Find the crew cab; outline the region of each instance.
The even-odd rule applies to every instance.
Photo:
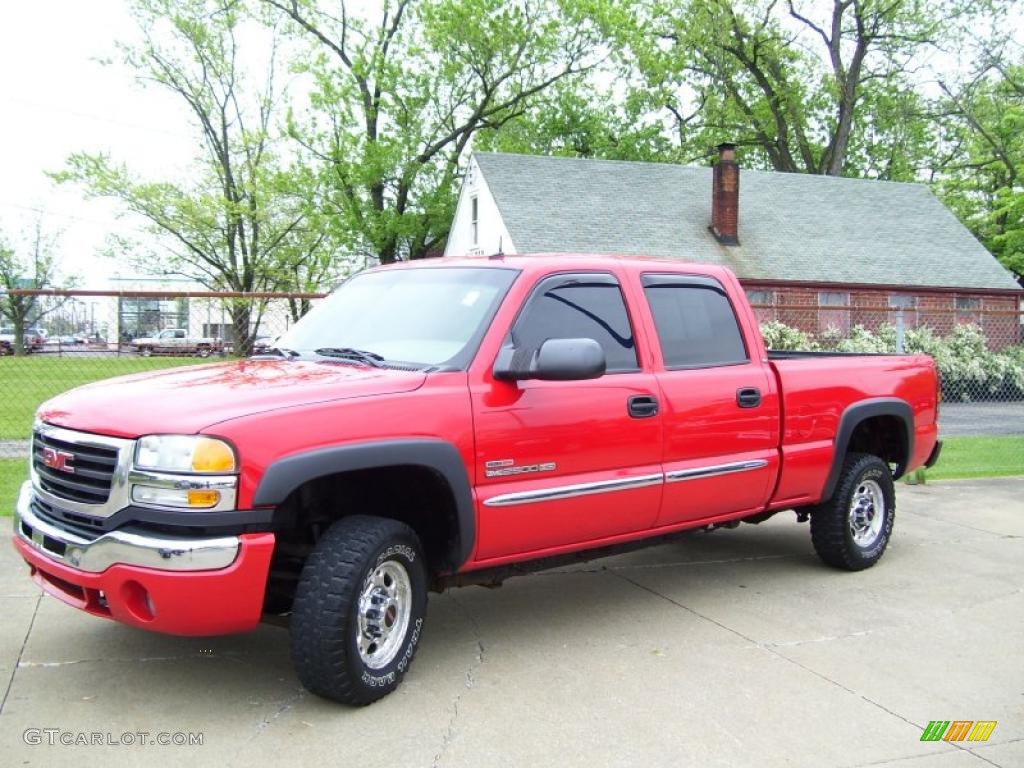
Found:
[[[155,336],[134,338],[130,344],[140,356],[150,356],[154,354],[181,355],[195,355],[201,357],[208,357],[213,353],[221,350],[222,342],[215,338],[196,338],[190,337],[186,329],[165,329],[158,332]]]
[[[938,380],[930,357],[768,353],[739,281],[725,268],[660,260],[568,254],[431,260],[372,269],[352,277],[260,356],[244,361],[147,373],[76,388],[39,407],[30,473],[17,502],[14,543],[38,585],[73,607],[144,629],[182,635],[244,632],[268,617],[287,618],[296,675],[309,690],[336,701],[366,705],[397,687],[420,643],[429,589],[498,582],[514,573],[655,542],[688,530],[756,523],[786,509],[809,521],[813,544],[824,563],[855,572],[881,559],[894,527],[894,478],[937,459]]]

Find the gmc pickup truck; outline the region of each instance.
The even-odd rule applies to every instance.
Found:
[[[182,636],[250,631],[263,619],[289,622],[292,659],[300,681],[317,695],[358,706],[379,699],[400,684],[422,637],[429,589],[496,583],[517,572],[654,542],[683,531],[759,522],[784,509],[809,522],[814,548],[826,564],[856,572],[881,559],[895,522],[894,478],[937,459],[938,380],[929,357],[769,354],[737,278],[724,268],[641,258],[542,255],[432,260],[373,269],[352,277],[258,358],[124,377],[75,389],[39,407],[30,473],[17,502],[14,543],[40,587],[75,608],[137,627]]]

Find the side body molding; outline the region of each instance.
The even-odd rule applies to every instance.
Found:
[[[893,477],[897,479],[904,474],[913,454],[914,444],[914,424],[913,413],[908,403],[900,398],[872,398],[851,404],[841,415],[835,441],[835,449],[830,470],[822,496],[823,500],[831,498],[835,490],[852,435],[857,426],[867,419],[880,416],[894,416],[902,426],[901,440],[902,458],[897,464]]]
[[[306,482],[322,477],[343,472],[386,467],[413,466],[429,469],[445,480],[453,496],[459,529],[457,551],[451,553],[452,566],[457,570],[469,558],[475,544],[475,514],[471,487],[467,470],[460,454],[452,443],[436,439],[404,439],[367,443],[359,443],[318,449],[287,456],[272,463],[261,478],[254,497],[254,507],[280,505],[291,493]]]

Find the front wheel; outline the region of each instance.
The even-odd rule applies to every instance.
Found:
[[[811,532],[814,549],[824,562],[835,567],[853,571],[865,569],[873,565],[882,557],[891,536],[895,512],[895,494],[891,471],[883,460],[871,454],[851,453],[845,459],[837,486],[832,498],[811,510]]]
[[[350,705],[366,705],[386,695],[398,687],[417,649],[426,612],[427,573],[418,536],[407,526],[394,520],[355,515],[337,521],[324,534],[305,563],[295,595],[291,623],[291,655],[297,675],[304,686],[317,695]]]
[[[153,352],[152,347],[139,347],[138,354],[143,357],[148,357],[152,356]]]

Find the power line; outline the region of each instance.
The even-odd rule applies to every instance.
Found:
[[[192,136],[159,128],[133,123],[118,120],[103,116],[71,109],[56,105],[37,102],[8,94],[0,94],[0,99],[39,109],[72,115],[77,117],[132,129],[147,133],[158,133],[190,141],[194,143],[196,139]]]
[[[120,223],[113,219],[105,221],[76,215],[56,210],[48,209],[36,206],[32,206],[0,200],[0,207],[13,208],[35,213],[46,216],[54,216],[97,225],[109,228],[131,229],[136,230],[137,228],[126,224]]]

